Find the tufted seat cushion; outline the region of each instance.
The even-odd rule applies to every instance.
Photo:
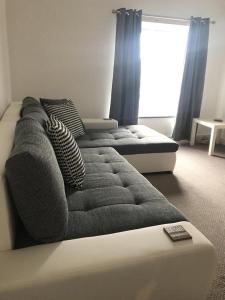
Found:
[[[67,239],[106,234],[133,229],[185,220],[185,217],[173,206],[168,201],[164,196],[149,183],[143,176],[112,148],[86,148],[88,149],[80,149],[86,166],[86,177],[83,184],[83,189],[80,191],[76,191],[71,188],[67,187],[66,192],[68,203],[69,216],[68,223]]]
[[[66,232],[63,239],[70,239],[107,234],[162,224],[171,223],[185,220],[185,217],[156,189],[140,173],[112,148],[103,148],[91,148],[81,149],[81,153],[86,167],[86,175],[82,189],[78,191],[69,186],[65,185],[65,191],[68,209],[68,220]],[[16,242],[16,248],[24,247],[40,243],[31,238],[23,226],[17,231]]]
[[[120,127],[115,129],[99,130],[86,130],[86,134],[78,138],[77,142],[80,148],[107,147],[112,147],[118,151],[122,155],[149,153],[176,152],[178,149],[178,144],[169,138],[161,134],[154,130],[142,125],[133,125],[131,126]]]

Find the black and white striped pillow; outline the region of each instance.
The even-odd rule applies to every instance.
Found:
[[[49,121],[46,121],[46,131],[53,146],[59,166],[61,170],[65,182],[77,189],[81,189],[84,180],[85,174],[85,166],[81,155],[80,150],[73,136],[67,127],[53,115],[50,115]]]
[[[56,100],[45,99],[41,98],[40,101],[45,110],[49,116],[52,114],[56,116],[58,120],[59,120],[64,123],[69,130],[70,130],[74,137],[75,138],[76,138],[85,134],[84,126],[79,114],[75,106],[72,101],[68,99]]]

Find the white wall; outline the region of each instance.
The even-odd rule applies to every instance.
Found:
[[[225,37],[224,33],[225,23],[225,0],[219,0],[150,0],[107,0],[7,0],[7,15],[10,51],[13,100],[19,100],[28,95],[48,97],[69,97],[73,98],[81,112],[82,116],[89,117],[103,117],[108,116],[110,101],[113,64],[116,16],[111,13],[113,8],[125,7],[130,8],[142,8],[144,13],[187,18],[192,15],[206,17],[216,20],[216,24],[210,26],[209,53],[202,110],[201,114],[205,117],[215,117],[217,113],[217,105],[219,101],[222,83],[223,65],[225,50]],[[165,132],[169,132],[168,120],[147,120],[158,128],[164,128]]]
[[[5,0],[0,0],[0,117],[9,103],[11,99],[10,82],[9,70],[8,49],[7,41],[6,22]]]
[[[219,99],[217,107],[217,113],[218,117],[223,118],[225,119],[225,60],[224,58],[223,71],[221,78],[221,82],[222,82],[219,92]]]
[[[225,123],[225,60],[224,58],[223,68],[223,72],[221,78],[222,83],[219,92],[219,99],[217,107],[217,116],[223,120]],[[221,135],[220,142],[224,144],[225,144],[225,131],[224,129]]]

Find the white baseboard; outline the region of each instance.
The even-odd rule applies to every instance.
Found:
[[[169,172],[167,171],[173,172],[175,166],[176,158],[176,152],[168,152],[164,153],[149,153],[139,154],[123,155],[123,157],[127,159],[139,172],[143,174],[146,173],[165,172]]]

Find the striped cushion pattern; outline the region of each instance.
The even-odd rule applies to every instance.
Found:
[[[58,120],[59,120],[64,123],[69,130],[70,130],[74,137],[75,138],[84,135],[85,133],[83,124],[79,114],[75,106],[71,100],[65,99],[60,100],[56,100],[40,99],[41,103],[43,106],[49,117],[52,114],[56,116]]]
[[[85,166],[81,155],[80,150],[72,134],[66,126],[53,115],[50,115],[49,121],[46,121],[46,131],[53,146],[57,159],[60,168],[65,182],[73,187],[77,189],[82,189],[82,184],[84,180],[85,174]]]

